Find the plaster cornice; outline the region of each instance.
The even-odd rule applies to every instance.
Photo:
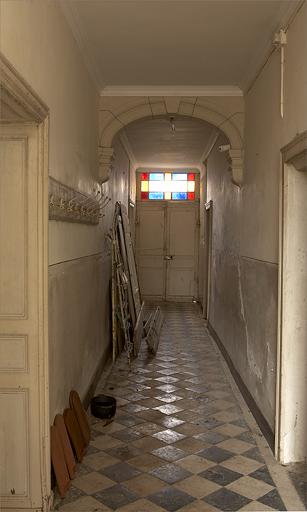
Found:
[[[231,85],[193,86],[186,85],[186,86],[171,85],[149,86],[126,85],[120,86],[114,85],[110,85],[103,88],[100,93],[101,97],[108,96],[117,96],[152,97],[156,96],[161,97],[161,96],[168,97],[176,96],[187,97],[203,97],[226,96],[230,97],[239,96],[243,96],[243,92],[239,87]]]

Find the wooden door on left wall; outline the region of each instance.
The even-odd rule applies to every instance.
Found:
[[[46,440],[42,417],[47,418],[42,410],[42,373],[44,365],[44,356],[41,352],[41,344],[43,324],[42,297],[43,280],[42,275],[43,236],[42,231],[42,192],[39,159],[39,125],[30,124],[16,125],[0,125],[0,412],[0,510],[43,510],[44,465],[44,447]]]

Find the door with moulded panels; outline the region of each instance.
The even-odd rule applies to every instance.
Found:
[[[189,300],[198,295],[198,251],[199,227],[198,174],[194,172],[180,172],[138,173],[137,206],[136,253],[141,292],[145,298],[168,300]]]
[[[4,512],[21,510],[25,512],[47,510],[50,497],[50,463],[49,422],[47,298],[48,288],[48,109],[5,59],[0,55],[0,82],[2,93],[0,99],[0,318],[0,508]]]

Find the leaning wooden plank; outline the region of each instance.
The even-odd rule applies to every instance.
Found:
[[[67,431],[64,420],[63,415],[57,414],[54,420],[54,425],[57,429],[65,460],[69,475],[70,479],[74,478],[76,470],[76,463]]]
[[[120,250],[125,271],[126,275],[130,277],[129,270],[128,261],[125,242],[123,229],[121,217],[119,215],[118,222],[118,226],[119,236]],[[135,307],[132,289],[132,286],[130,278],[128,280],[128,298],[130,314],[133,328],[135,327],[137,317]]]
[[[124,205],[121,205],[121,215],[123,224],[123,228],[127,255],[129,271],[131,282],[132,291],[133,295],[136,314],[138,317],[141,307],[141,301],[139,285],[136,267],[135,258],[131,236],[131,233],[129,219]]]
[[[115,250],[115,246],[114,248],[115,243],[113,239],[112,244],[112,279],[111,283],[112,291],[112,334],[113,362],[115,361],[117,353],[117,323],[116,306],[117,308],[116,299],[116,275]]]
[[[86,445],[76,417],[74,411],[70,408],[66,408],[63,413],[64,422],[66,427],[78,462],[82,462],[86,449]]]
[[[144,310],[145,306],[143,301],[134,330],[133,342],[134,356],[137,356],[140,348],[143,335]]]
[[[57,428],[55,426],[51,426],[50,432],[51,450],[51,458],[52,464],[56,478],[59,493],[62,498],[64,497],[70,485],[70,479],[68,471],[65,460],[64,454],[58,432]]]
[[[86,446],[88,446],[90,441],[91,436],[90,429],[89,421],[85,410],[82,404],[79,394],[75,390],[71,390],[69,397],[69,402],[70,406],[73,410],[77,419],[79,426],[85,442]]]

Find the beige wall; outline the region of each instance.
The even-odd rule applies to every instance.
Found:
[[[288,30],[288,43],[285,49],[285,114],[283,120],[280,115],[280,52],[274,53],[245,97],[245,144],[244,181],[241,190],[232,184],[224,157],[215,150],[210,157],[208,165],[208,189],[207,200],[213,199],[213,255],[211,309],[210,322],[225,346],[235,366],[273,431],[275,427],[275,397],[277,350],[277,340],[279,229],[279,193],[281,169],[281,148],[297,134],[307,129],[307,70],[306,66],[307,52],[306,3]]]
[[[98,134],[98,94],[60,8],[55,1],[25,0],[8,1],[4,0],[0,5],[1,24],[0,37],[0,49],[16,69],[33,88],[50,109],[50,139],[49,164],[51,177],[91,195],[97,185],[98,167],[97,156]],[[109,293],[110,263],[109,248],[104,238],[110,222],[103,218],[98,227],[53,221],[49,221],[49,320],[50,342],[50,403],[51,419],[68,404],[69,389],[76,388],[83,397],[109,344]],[[110,192],[113,197],[117,195],[116,180],[113,180]],[[120,184],[120,191],[124,185],[126,174]]]

